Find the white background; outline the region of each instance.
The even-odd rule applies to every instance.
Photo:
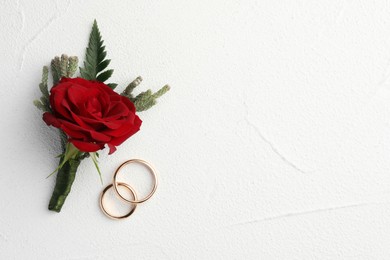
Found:
[[[202,1],[102,1],[54,1],[2,0],[0,13],[1,53],[0,115],[1,131],[0,216],[0,259],[390,259],[390,1],[242,1],[236,0]],[[119,91],[140,74],[144,79],[139,91],[149,88],[156,90],[168,82],[173,89],[152,109],[139,114],[143,121],[142,129],[110,156],[103,152],[100,161],[104,185],[108,185],[116,168],[128,158],[142,158],[153,163],[158,170],[161,183],[154,197],[126,221],[112,221],[103,215],[97,203],[99,194],[103,188],[91,160],[83,161],[72,190],[60,215],[46,209],[56,178],[44,179],[56,166],[60,149],[56,130],[46,126],[31,101],[40,97],[38,86],[42,66],[61,53],[83,57],[94,17],[98,22],[115,72],[111,80],[120,84]]]

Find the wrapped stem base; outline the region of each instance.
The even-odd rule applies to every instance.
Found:
[[[80,165],[82,158],[75,158],[73,159],[69,159],[59,170],[57,174],[55,187],[49,204],[48,209],[53,211],[60,212],[65,201],[70,191],[75,178],[78,167]],[[59,162],[61,163],[64,158]]]

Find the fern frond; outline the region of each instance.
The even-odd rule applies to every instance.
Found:
[[[89,40],[88,46],[86,50],[86,54],[84,63],[84,67],[80,69],[81,76],[85,79],[90,80],[98,80],[102,82],[106,81],[112,74],[114,70],[109,70],[103,71],[109,65],[110,61],[109,59],[105,59],[106,55],[105,46],[103,45],[104,41],[102,39],[96,20],[95,20],[93,24],[92,29]]]
[[[107,84],[111,89],[115,89],[118,85],[119,84],[113,83],[109,83]]]

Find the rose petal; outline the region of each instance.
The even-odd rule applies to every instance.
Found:
[[[82,141],[74,139],[70,139],[69,141],[77,148],[81,151],[86,152],[95,152],[104,148],[104,145],[100,144],[93,143],[87,142]]]
[[[106,135],[92,130],[93,131],[89,131],[90,134],[92,139],[97,141],[100,142],[105,142],[105,143],[109,142],[112,138]]]
[[[109,148],[109,155],[110,155],[116,151],[117,150],[115,146],[109,143],[107,144]]]
[[[68,110],[63,107],[62,102],[65,98],[66,94],[66,89],[62,86],[56,85],[49,91],[51,92],[50,99],[50,103],[52,108],[54,108],[54,110],[53,111],[56,116],[60,115],[62,117],[69,119],[71,119],[71,116]]]
[[[124,134],[124,135],[113,138],[110,142],[110,144],[117,146],[121,144],[130,137],[140,130],[140,127],[142,123],[142,122],[137,115],[136,118],[133,126],[127,129],[129,131]]]
[[[64,120],[60,120],[62,124],[60,128],[69,136],[72,138],[82,139],[87,138],[90,136],[89,131],[85,129],[84,129],[77,125],[70,122]]]
[[[43,120],[47,125],[51,125],[57,128],[60,128],[61,124],[57,118],[50,113],[49,112],[45,112],[43,115]]]

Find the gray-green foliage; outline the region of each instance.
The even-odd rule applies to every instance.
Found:
[[[63,54],[62,54],[60,59],[57,55],[51,62],[51,70],[53,78],[53,85],[57,84],[62,77],[68,77],[68,78],[72,77],[75,73],[77,69],[78,65],[78,57],[74,56],[72,56],[68,57],[67,55]]]
[[[132,93],[132,92],[142,81],[143,80],[141,76],[139,76],[129,84],[121,94],[122,95],[128,97],[133,103],[134,101],[134,97]]]
[[[42,94],[40,100],[34,100],[34,104],[36,107],[44,112],[51,112],[49,99],[48,82],[48,75],[49,71],[47,66],[44,66],[42,70],[42,77],[41,82],[39,85],[40,90]]]
[[[57,84],[62,77],[72,77],[76,71],[78,66],[78,58],[75,56],[68,57],[67,55],[63,54],[60,59],[57,55],[51,62],[51,70],[53,78],[53,85]],[[50,104],[49,99],[48,80],[49,68],[46,66],[44,66],[42,72],[42,79],[39,85],[40,90],[42,93],[40,100],[34,100],[34,104],[36,107],[44,112],[51,112]]]
[[[96,20],[95,20],[93,24],[92,30],[90,36],[88,46],[86,50],[86,54],[84,64],[84,68],[80,68],[80,73],[83,78],[89,80],[96,80],[104,82],[112,76],[113,70],[107,70],[103,71],[109,64],[111,60],[105,58],[107,54],[105,50],[105,46],[103,45],[104,41],[102,39]],[[111,89],[116,87],[116,84],[110,84]]]
[[[136,108],[137,111],[139,112],[147,110],[153,106],[157,103],[157,99],[167,92],[171,88],[167,85],[166,85],[156,92],[154,94],[149,88],[149,90],[142,92],[136,96],[133,95],[133,91],[142,81],[142,77],[138,77],[130,83],[122,93],[121,95],[128,97],[134,104]]]
[[[153,106],[157,103],[157,99],[170,90],[170,89],[169,85],[166,85],[159,90],[157,92],[153,93],[150,89],[146,91],[141,93],[135,97],[133,102],[138,112],[147,110]]]
[[[73,76],[76,72],[78,68],[78,57],[76,56],[73,56],[69,57],[69,60],[67,68],[67,73],[66,77],[71,78],[69,77],[73,77]]]
[[[53,83],[54,85],[58,83],[61,77],[61,64],[60,59],[57,55],[56,57],[52,59],[51,64],[51,70],[53,79]]]

